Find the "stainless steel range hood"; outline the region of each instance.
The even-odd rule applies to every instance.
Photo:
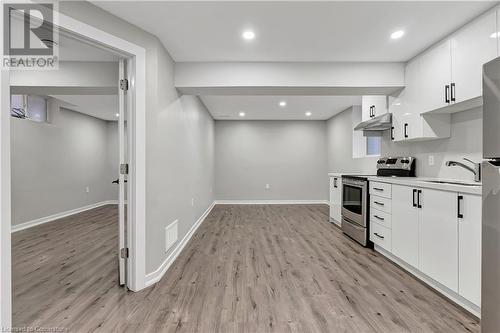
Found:
[[[392,113],[385,113],[385,114],[378,116],[360,123],[353,129],[357,131],[363,130],[365,136],[381,136],[383,131],[392,129]]]

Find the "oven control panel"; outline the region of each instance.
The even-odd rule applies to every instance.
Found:
[[[377,162],[377,169],[390,169],[411,170],[415,162],[415,158],[413,157],[381,157]]]

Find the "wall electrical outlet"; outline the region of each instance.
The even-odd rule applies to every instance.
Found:
[[[192,198],[191,201],[191,206],[194,207],[194,198]]]
[[[429,155],[428,158],[428,162],[429,166],[433,166],[434,164],[434,157],[433,155]]]
[[[269,190],[270,188],[270,184],[266,184],[265,187],[266,190]]]
[[[86,186],[85,191],[87,193],[91,192],[90,191],[90,187],[88,186]]]

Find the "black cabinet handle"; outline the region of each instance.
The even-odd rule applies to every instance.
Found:
[[[457,216],[458,218],[462,218],[465,216],[460,212],[461,210],[461,201],[463,201],[463,197],[462,195],[458,195],[457,200]]]
[[[338,187],[337,182],[337,178],[334,178],[334,188],[337,188]]]
[[[384,221],[385,219],[376,215],[373,216],[379,220]]]
[[[451,102],[455,102],[456,101],[455,94],[455,83],[451,83]]]
[[[382,239],[384,239],[384,236],[382,236],[375,232],[374,235]]]
[[[415,194],[417,194],[417,190],[415,189],[413,189],[413,207],[417,207],[417,205],[415,199]]]
[[[445,103],[450,103],[449,93],[450,87],[449,85],[445,85]]]
[[[422,208],[420,195],[422,194],[422,190],[418,190],[417,195],[417,206],[418,208]]]
[[[408,123],[405,123],[404,126],[404,137],[407,138],[408,138]]]
[[[369,111],[369,116],[371,119],[372,115],[372,106],[370,106]]]
[[[394,140],[394,126],[392,126],[391,129],[391,140]]]
[[[383,191],[383,189],[382,188],[377,188],[375,187],[373,189],[378,191]],[[359,109],[358,109],[359,110]],[[358,112],[359,112],[359,111]]]
[[[377,201],[374,201],[375,204],[382,206],[384,206],[384,203],[381,203]]]
[[[372,105],[372,117],[375,117],[375,105]]]

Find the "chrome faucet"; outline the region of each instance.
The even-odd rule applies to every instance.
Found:
[[[481,181],[481,165],[480,163],[476,163],[471,160],[467,158],[464,158],[464,160],[469,162],[474,166],[472,167],[471,167],[460,162],[454,161],[446,161],[445,165],[448,166],[458,166],[463,168],[473,173],[474,175],[474,181],[479,182]]]

